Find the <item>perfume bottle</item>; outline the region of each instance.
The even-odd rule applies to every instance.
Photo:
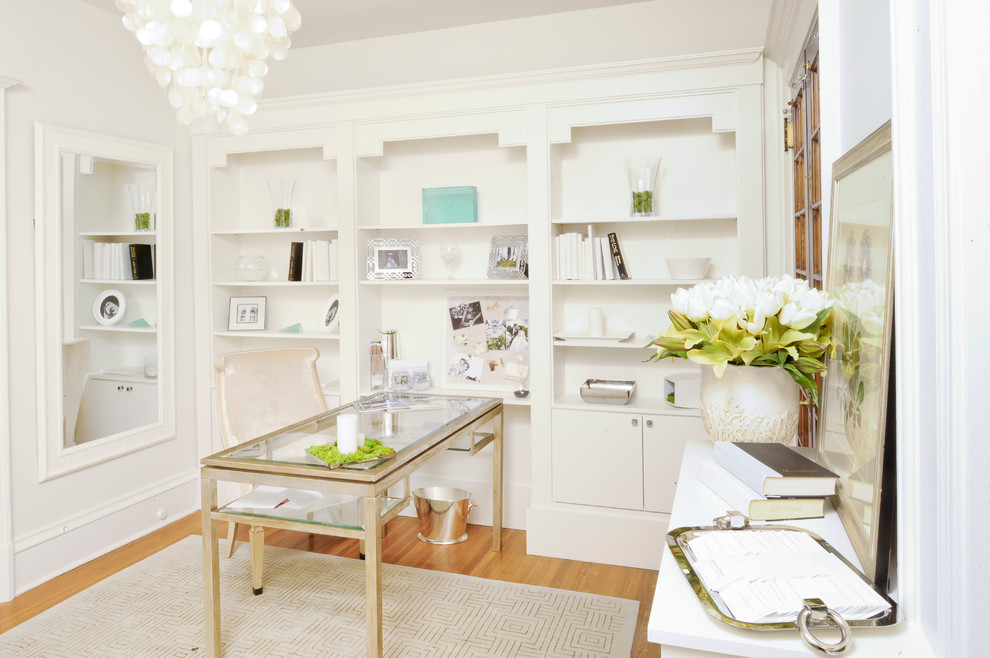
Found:
[[[384,388],[385,380],[385,363],[381,341],[372,341],[370,351],[370,388],[373,390],[380,390]]]

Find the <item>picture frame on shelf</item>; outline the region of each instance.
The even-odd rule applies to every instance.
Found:
[[[126,313],[126,299],[122,293],[115,289],[107,289],[98,294],[93,305],[93,314],[96,321],[100,324],[106,326],[114,325],[120,322]]]
[[[331,333],[337,330],[339,323],[338,313],[339,309],[339,295],[332,295],[323,311],[320,325],[321,329],[324,333]]]
[[[417,240],[403,239],[377,238],[368,240],[367,245],[367,279],[375,280],[417,279],[420,275],[419,245]]]
[[[491,241],[488,271],[488,278],[499,279],[528,279],[528,241],[526,235],[514,235],[512,236],[494,236]]]
[[[891,125],[889,121],[836,161],[833,167],[831,232],[827,290],[836,301],[832,332],[835,354],[825,359],[828,376],[824,378],[818,448],[819,462],[840,475],[835,507],[868,579],[882,592],[886,592],[894,526],[894,475],[893,338],[893,261],[892,238],[893,216],[893,182]]]
[[[264,330],[266,326],[266,307],[267,299],[264,295],[254,297],[231,297],[229,305],[228,330],[232,331],[249,330]]]

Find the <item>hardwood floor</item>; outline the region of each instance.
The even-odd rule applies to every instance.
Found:
[[[487,578],[638,600],[640,608],[632,655],[636,657],[660,657],[660,646],[646,642],[646,629],[657,576],[655,571],[527,555],[525,551],[526,537],[524,531],[508,529],[503,531],[502,553],[492,553],[490,526],[468,526],[468,540],[459,544],[443,546],[428,544],[417,539],[418,520],[408,517],[398,517],[389,524],[383,546],[383,562]],[[0,633],[14,627],[95,583],[155,553],[189,535],[200,535],[200,516],[193,514],[35,588],[0,606]],[[357,541],[278,530],[266,530],[266,545],[270,545],[355,558],[359,557]],[[247,551],[247,526],[239,530],[238,539],[244,543],[235,550]],[[226,529],[221,526],[221,538],[226,536]]]

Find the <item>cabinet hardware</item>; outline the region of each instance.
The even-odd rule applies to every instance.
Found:
[[[638,419],[631,419],[631,423],[633,427],[638,427],[639,422]]]
[[[652,419],[648,419],[647,421],[646,419],[646,427],[649,428],[653,428],[653,421]]]

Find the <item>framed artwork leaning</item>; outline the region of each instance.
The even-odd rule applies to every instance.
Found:
[[[833,169],[832,202],[827,290],[836,301],[832,341],[836,354],[826,360],[827,374],[823,381],[822,420],[818,447],[819,461],[840,476],[835,506],[867,577],[882,594],[886,592],[894,523],[894,465],[895,433],[893,409],[893,275],[892,258],[893,184],[891,129],[889,121],[835,162]]]

